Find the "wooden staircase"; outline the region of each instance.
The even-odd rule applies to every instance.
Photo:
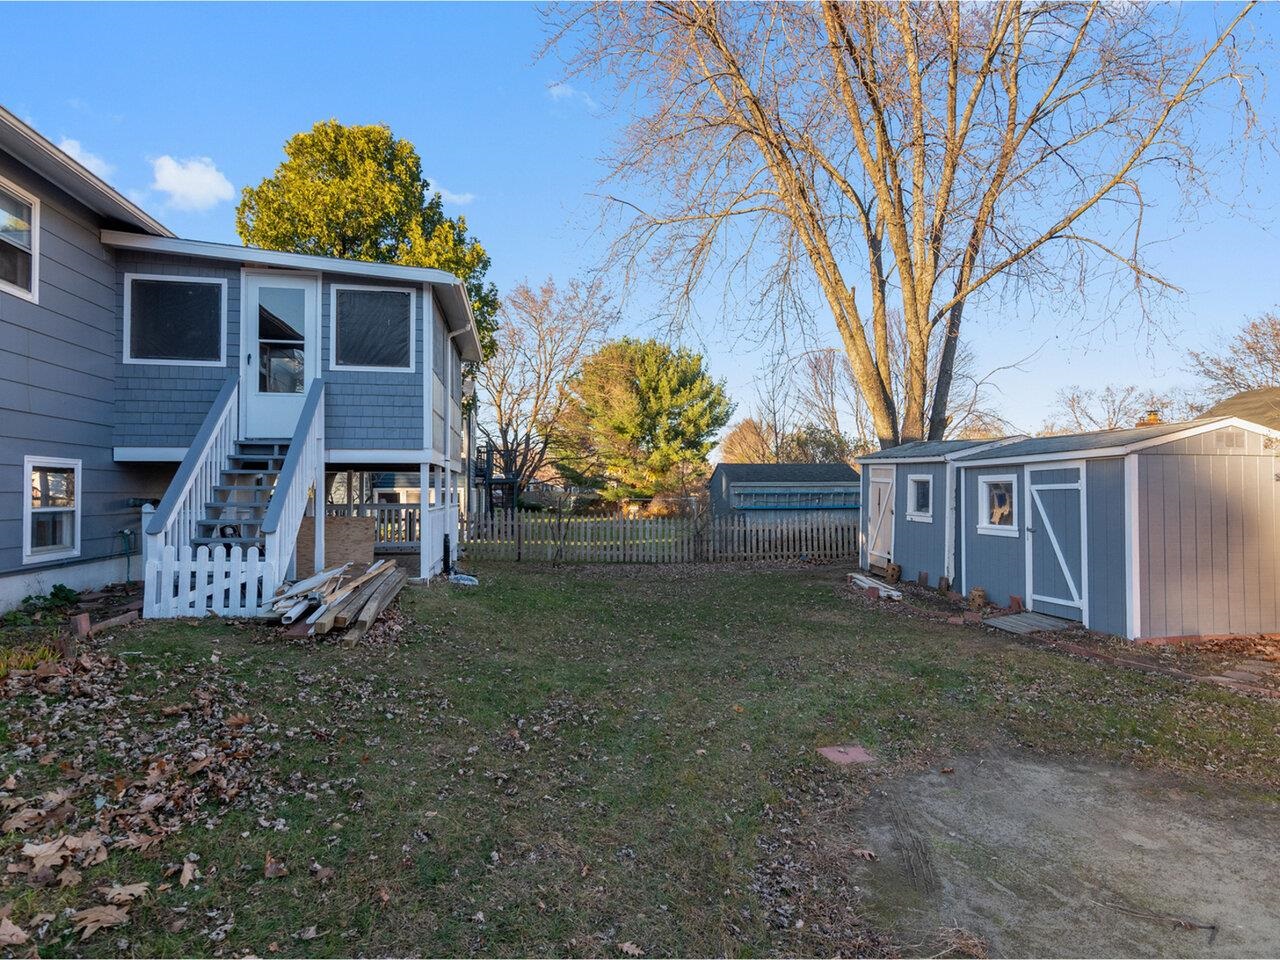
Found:
[[[265,548],[261,527],[289,448],[289,439],[237,440],[234,453],[229,455],[221,472],[221,482],[212,487],[214,500],[204,503],[204,517],[196,521],[197,533],[191,540],[192,548],[215,545]]]

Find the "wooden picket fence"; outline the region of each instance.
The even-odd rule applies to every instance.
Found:
[[[256,616],[277,587],[274,565],[260,557],[258,547],[216,546],[211,553],[209,546],[202,545],[192,554],[189,546],[180,558],[173,544],[162,548],[158,557],[148,557],[146,564],[143,617],[150,618],[197,617],[212,613],[224,616]]]
[[[614,517],[563,516],[534,512],[502,512],[469,520],[463,530],[467,556],[478,559],[607,563],[658,563],[803,560],[834,561],[856,558],[858,550],[857,514],[797,514],[781,517],[624,518]]]

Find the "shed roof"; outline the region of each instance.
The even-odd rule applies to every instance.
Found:
[[[913,460],[942,457],[966,450],[999,442],[991,439],[961,439],[963,440],[914,441],[887,448],[859,458],[859,462],[867,460]]]
[[[1027,438],[965,455],[961,458],[966,462],[981,461],[993,461],[1060,454],[1124,448],[1186,431],[1199,426],[1208,426],[1216,422],[1226,422],[1231,418],[1215,417],[1183,422],[1165,423],[1130,428],[1095,431],[1044,437]]]
[[[1205,417],[1239,417],[1275,430],[1280,430],[1280,387],[1268,387],[1241,392],[1223,401],[1211,408],[1205,413]]]
[[[858,481],[858,473],[846,463],[815,464],[811,463],[787,463],[773,464],[751,463],[722,463],[717,465],[713,473],[722,473],[731,481],[769,483],[787,482],[810,483],[848,483]]]

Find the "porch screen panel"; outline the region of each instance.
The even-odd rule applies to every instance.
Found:
[[[130,288],[129,335],[130,359],[141,359],[220,362],[222,357],[222,283],[209,282],[132,279]]]

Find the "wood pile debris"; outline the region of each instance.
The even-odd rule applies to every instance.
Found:
[[[847,577],[848,585],[866,591],[876,599],[887,599],[897,601],[902,600],[903,595],[900,591],[877,579],[860,573],[849,573]]]
[[[333,567],[280,589],[269,607],[268,618],[280,620],[286,627],[283,635],[293,638],[328,634],[343,629],[342,642],[344,646],[352,646],[361,640],[393,601],[409,578],[408,573],[398,568],[395,559],[382,559],[368,565],[348,563]]]

